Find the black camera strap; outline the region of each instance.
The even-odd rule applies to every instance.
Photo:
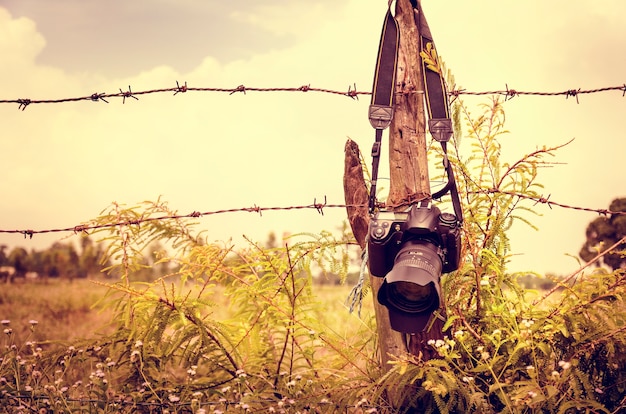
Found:
[[[396,72],[399,42],[399,35],[398,24],[391,12],[391,6],[392,0],[390,0],[383,25],[379,46],[374,79],[371,103],[369,107],[369,121],[375,129],[375,142],[372,149],[372,175],[369,202],[369,209],[370,213],[374,212],[376,197],[376,190],[381,149],[382,133],[390,124],[393,116],[393,110]]]
[[[432,195],[432,199],[438,199],[450,192],[455,215],[459,221],[463,220],[462,210],[453,170],[447,155],[447,143],[450,139],[453,131],[449,111],[448,96],[444,79],[441,72],[441,68],[430,30],[418,0],[411,0],[411,4],[417,12],[414,16],[420,35],[420,57],[424,79],[426,106],[428,114],[428,128],[433,138],[441,144],[443,152],[443,162],[447,177],[447,182],[444,187]],[[393,116],[393,109],[396,71],[399,42],[399,33],[397,22],[391,13],[391,0],[385,18],[380,42],[369,115],[370,122],[376,130],[376,138],[372,150],[372,181],[369,202],[369,209],[372,214],[375,207],[376,191],[382,134],[383,130],[388,127]]]
[[[424,80],[426,103],[426,107],[428,114],[428,127],[432,137],[442,145],[443,163],[447,178],[447,182],[444,187],[432,195],[432,199],[439,199],[449,191],[455,214],[459,222],[463,222],[463,214],[453,169],[447,154],[447,145],[453,133],[452,122],[450,117],[448,95],[444,77],[437,52],[434,43],[425,15],[418,0],[411,0],[412,6],[418,11],[413,15],[420,34],[420,55]]]

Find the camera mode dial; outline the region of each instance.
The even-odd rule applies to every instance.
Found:
[[[452,228],[456,227],[457,223],[457,219],[455,215],[450,213],[441,213],[439,217],[439,222],[443,225]]]

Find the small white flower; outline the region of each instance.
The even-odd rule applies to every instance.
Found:
[[[171,402],[176,402],[180,401],[180,397],[177,396],[173,394],[169,394],[168,399]]]
[[[134,347],[139,348],[143,346],[143,344],[141,340],[136,340],[135,345],[134,343]]]
[[[566,370],[570,368],[571,367],[571,363],[562,360],[558,362],[559,367],[560,367],[564,370]]]

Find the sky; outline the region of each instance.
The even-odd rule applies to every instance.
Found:
[[[222,93],[148,94],[135,99],[29,105],[23,112],[14,104],[0,104],[0,230],[40,230],[71,227],[96,217],[114,201],[128,206],[160,198],[181,214],[257,206],[298,206],[326,200],[330,204],[343,204],[343,148],[348,137],[359,143],[368,163],[374,133],[367,119],[368,95],[356,100],[344,96],[309,92],[251,92],[234,94]],[[58,99],[131,90],[136,91],[175,87],[177,81],[192,87],[298,87],[304,85],[342,91],[371,89],[376,52],[387,1],[336,0],[262,0],[238,2],[185,0],[86,1],[82,0],[0,0],[0,99]],[[484,0],[479,5],[465,0],[425,0],[421,1],[440,55],[454,74],[458,85],[470,91],[513,89],[550,92],[624,85],[626,62],[626,3],[621,0],[598,1]],[[621,135],[626,102],[619,90],[574,98],[519,96],[504,103],[509,133],[502,138],[502,158],[512,162],[540,147],[558,145],[575,139],[552,159],[560,165],[542,171],[539,179],[551,200],[568,205],[601,209],[626,192],[619,173],[626,153],[626,142]],[[513,256],[509,270],[567,274],[579,268],[574,258],[585,239],[585,227],[597,214],[528,203],[541,217],[531,218],[538,232],[519,222],[510,230]],[[231,240],[240,244],[242,234],[263,242],[271,231],[295,233],[337,229],[345,218],[344,209],[324,209],[324,216],[314,210],[219,214],[198,219],[209,240]],[[76,240],[66,233],[36,234],[29,240],[18,234],[0,234],[0,244],[42,249],[59,240]],[[463,97],[476,113],[489,97]]]

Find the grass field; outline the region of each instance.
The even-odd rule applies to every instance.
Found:
[[[74,339],[91,338],[112,329],[110,324],[113,312],[100,303],[109,288],[95,281],[84,279],[75,279],[71,282],[64,279],[50,279],[46,282],[40,281],[19,282],[5,285],[0,290],[0,320],[9,321],[16,343],[34,341],[41,344],[65,343]],[[352,286],[314,286],[315,292],[324,311],[321,316],[325,325],[341,336],[348,337],[353,334],[362,319],[373,317],[372,298],[368,295],[364,300],[360,319],[355,312],[351,315],[345,302]],[[223,317],[228,314],[228,297],[218,297],[215,301],[224,305],[215,310]]]
[[[28,340],[40,343],[47,341],[64,341],[91,336],[105,330],[111,319],[111,312],[99,309],[95,306],[108,289],[88,280],[80,279],[70,282],[66,280],[50,279],[46,282],[39,281],[31,282],[20,282],[4,285],[0,291],[0,319],[8,321],[18,344]]]

